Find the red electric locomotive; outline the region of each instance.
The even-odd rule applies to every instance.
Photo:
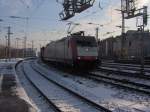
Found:
[[[91,36],[85,36],[83,31],[77,33],[75,33],[56,41],[51,42],[45,47],[41,49],[41,54],[42,60],[47,61],[55,62],[60,63],[61,63],[77,67],[85,67],[89,66],[93,67],[97,65],[100,61],[98,58],[98,49],[95,37]]]

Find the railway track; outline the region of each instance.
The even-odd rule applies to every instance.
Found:
[[[80,112],[78,111],[83,112],[81,111],[86,112],[84,111],[89,112],[111,112],[111,111],[99,105],[94,102],[93,102],[79,94],[76,93],[68,88],[65,87],[45,76],[47,75],[45,74],[35,67],[36,66],[31,65],[31,67],[29,67],[26,65],[24,65],[23,70],[23,71],[27,78],[34,86],[42,95],[45,99],[46,98],[49,103],[53,106],[56,111],[61,112]],[[51,93],[50,91],[49,94],[46,94],[48,89],[50,89]],[[49,88],[47,88],[43,87],[46,85],[51,85],[49,86],[45,86]],[[28,69],[30,71],[25,71]],[[37,74],[35,75],[33,77],[33,74]],[[35,79],[40,79],[39,81]],[[33,71],[32,72],[32,73],[29,72]],[[49,84],[50,83],[52,84]],[[54,92],[56,93],[53,93]]]
[[[115,78],[116,77],[111,77],[108,75],[101,74],[91,73],[86,73],[88,74],[87,77],[91,79],[93,79],[97,81],[101,81],[112,84],[118,86],[132,90],[133,90],[144,93],[149,94],[150,94],[150,86],[148,85],[138,83],[129,81],[130,80]]]
[[[130,87],[121,86],[118,84],[113,83],[111,79],[111,81],[107,81],[100,78],[100,79],[96,77],[91,77],[93,78],[89,77],[88,76],[88,74],[90,75],[89,76],[93,76],[91,75],[88,73],[80,73],[79,74],[75,72],[73,73],[71,72],[70,74],[70,69],[67,73],[66,69],[65,71],[61,70],[56,67],[53,68],[53,65],[51,69],[51,66],[49,67],[43,64],[38,62],[34,62],[35,66],[39,66],[39,70],[40,68],[48,72],[48,71],[52,71],[51,70],[59,74],[60,73],[62,72],[62,76],[60,74],[60,78],[63,77],[61,78],[65,77],[63,78],[68,79],[72,78],[74,79],[70,79],[76,82],[77,81],[77,83],[79,79],[80,80],[81,77],[81,83],[79,82],[79,85],[82,84],[88,83],[83,81],[87,80],[86,79],[90,81],[92,81],[88,79],[95,79],[93,80],[96,84],[97,82],[97,81],[101,83],[103,83],[104,80],[104,84],[108,83],[107,84],[118,86],[116,87],[119,88],[117,87],[122,88],[123,92],[124,90],[132,93],[133,91],[133,94],[137,94],[137,90],[139,93],[143,92],[142,93],[144,92],[142,91],[139,92],[139,90],[135,89],[134,89]],[[130,112],[132,110],[133,112],[133,110],[135,111],[136,110],[140,112],[145,112],[145,110],[142,111],[142,109],[138,109],[135,107],[131,108],[130,107],[130,106],[128,107],[124,106],[123,108],[129,108]],[[112,107],[118,111],[117,109],[122,109],[122,107],[124,105],[115,103],[114,104]],[[75,79],[73,78],[75,74],[78,78],[76,79],[78,80],[73,80]],[[92,92],[92,89],[91,88],[88,89],[90,90],[91,89]],[[106,106],[107,109],[107,105],[103,105]],[[135,104],[134,102],[133,105]],[[76,75],[80,75],[78,76]],[[96,79],[96,83],[95,81]],[[71,75],[71,78],[70,76]],[[120,89],[119,90],[120,92]]]
[[[141,69],[139,65],[124,64],[108,63],[102,63],[102,66],[97,69],[96,71],[101,72],[105,74],[114,75],[120,77],[118,78],[123,77],[125,78],[123,79],[126,79],[130,81],[131,79],[132,81],[130,82],[135,82],[135,79],[142,80],[148,82],[150,81],[150,67],[148,66],[147,65],[144,69],[144,74],[141,74],[140,71]],[[144,83],[143,81],[142,83]],[[147,85],[146,83],[145,85]]]
[[[128,70],[129,72],[139,74],[141,69],[141,65],[135,65],[129,64],[125,64],[111,63],[104,63],[103,61],[102,66],[103,67],[105,67],[112,68],[117,71],[118,70],[126,72],[125,71],[127,72]],[[149,73],[150,74],[150,66],[146,65],[145,64],[144,69],[145,74]],[[148,76],[150,77],[150,75]]]
[[[25,71],[22,65],[22,70],[24,74],[27,79],[32,85],[40,94],[44,99],[45,97],[45,100],[51,105],[49,106],[53,106],[51,107],[55,110],[53,111],[59,112],[63,112],[50,100],[49,99],[42,91],[42,90],[39,89],[37,85],[36,87],[36,83],[35,85],[33,82]]]
[[[141,65],[139,64],[127,64],[119,63],[107,62],[102,62],[102,64],[113,65],[114,66],[115,65],[122,66],[135,67],[141,67]],[[146,65],[143,67],[147,68],[150,68],[150,65]]]
[[[74,77],[75,74],[77,77],[79,77],[79,79],[78,79],[77,80],[78,83],[78,80],[80,80],[80,77],[82,81],[81,82],[81,83],[79,81],[79,86],[81,84],[84,84],[85,78],[88,80],[91,79],[95,79],[93,80],[96,84],[98,82],[105,84],[107,83],[108,84],[117,86],[118,89],[118,86],[120,91],[120,87],[124,92],[124,90],[132,93],[133,91],[133,94],[136,94],[146,93],[147,96],[147,93],[149,97],[149,92],[137,89],[140,87],[135,88],[135,89],[129,85],[128,86],[117,83],[113,83],[117,81],[108,80],[100,78],[98,75],[98,77],[94,76],[96,77],[91,76],[94,74],[90,73],[92,74],[85,72],[87,73],[83,72],[85,73],[81,72],[79,73],[73,72],[75,73],[71,72],[70,71],[69,69],[68,73],[66,70],[64,71],[61,69],[61,70],[56,67],[53,68],[53,65],[51,69],[51,66],[49,67],[39,62],[34,62],[37,67],[38,65],[40,70],[40,68],[48,72],[48,71],[52,71],[51,70],[59,74],[59,73],[63,72],[62,73],[62,76],[67,79],[69,78],[70,80],[70,75],[72,75],[71,78],[72,76],[73,80],[74,81],[76,82],[73,77]],[[145,110],[142,111],[142,109],[138,109],[135,107],[131,108],[129,107],[131,106],[127,107],[131,109],[128,109],[131,111],[133,108],[134,112],[136,110],[140,112],[145,112]],[[119,107],[122,106],[124,106],[116,103],[114,103],[115,106],[112,108],[116,109],[120,109],[122,107]],[[106,108],[108,107],[105,104]],[[116,105],[120,105],[120,106],[118,106]],[[134,102],[133,105],[135,104]],[[80,75],[78,76],[76,75]],[[146,94],[142,94],[144,95]],[[63,73],[64,72],[64,75]],[[96,79],[96,82],[95,81]]]
[[[133,90],[145,93],[150,94],[150,75],[143,74],[139,74],[140,68],[140,66],[139,65],[135,65],[131,66],[129,63],[129,65],[127,64],[123,65],[125,64],[112,64],[111,62],[109,66],[109,63],[105,64],[107,63],[102,63],[102,66],[97,69],[96,72],[91,72],[87,74],[89,74],[88,77],[93,79],[96,80],[100,81],[104,81],[108,83],[114,84],[118,86],[124,87],[129,89],[133,89]],[[148,70],[144,72],[150,72],[149,69],[150,69],[147,65],[145,69]]]
[[[84,77],[86,76],[88,78],[93,79],[97,81],[102,81],[106,83],[112,84],[120,87],[125,88],[136,91],[148,94],[150,94],[150,80],[146,78],[146,75],[143,80],[142,78],[141,80],[140,76],[139,78],[135,80],[134,79],[136,75],[134,73],[134,76],[128,73],[123,73],[123,74],[120,72],[115,72],[111,71],[111,72],[106,70],[104,73],[100,70],[99,70],[95,73],[96,72],[78,73],[78,72],[73,74],[78,75]],[[133,80],[131,80],[132,78]]]

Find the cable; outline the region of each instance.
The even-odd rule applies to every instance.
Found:
[[[59,0],[56,0],[56,2],[62,5],[64,3],[59,1]]]
[[[29,8],[29,4],[28,6],[24,1],[25,0],[20,0],[21,3],[27,7],[25,8]]]
[[[99,0],[99,7],[102,11],[103,7],[101,6],[101,2]]]
[[[34,17],[33,16],[40,8],[43,4],[44,4],[45,0],[40,0],[40,1],[37,5],[33,12],[31,13],[29,17],[32,18],[30,17]]]

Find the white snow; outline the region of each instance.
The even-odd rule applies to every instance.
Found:
[[[51,100],[64,112],[99,112],[99,110],[98,110],[94,107],[90,106],[79,98],[70,93],[56,85],[52,83],[39,74],[33,70],[32,69],[29,64],[30,63],[25,63],[24,66],[25,71],[26,69],[25,73],[26,72],[28,76],[33,82],[40,90],[40,92],[41,90],[46,97],[47,95],[47,98]]]
[[[89,99],[94,101],[100,104],[100,105],[104,105],[106,107],[111,109],[115,111],[118,109],[127,110],[125,111],[129,110],[131,112],[137,112],[140,110],[148,112],[150,112],[150,97],[148,96],[141,95],[137,93],[133,93],[129,91],[121,90],[114,88],[108,86],[103,84],[94,84],[97,86],[93,87],[89,87],[90,83],[91,84],[89,80],[88,81],[84,79],[78,77],[78,81],[74,81],[74,78],[69,78],[69,74],[67,77],[64,77],[62,76],[67,74],[61,72],[61,73],[57,71],[51,70],[53,69],[48,69],[36,63],[36,65],[40,71],[41,70],[43,73],[47,74],[47,77],[51,78],[59,83],[60,83],[65,86],[71,88],[75,91],[84,96],[89,98]],[[88,86],[85,84],[84,85],[85,81],[87,83],[89,83]],[[78,76],[73,76],[76,77]],[[94,83],[93,81],[92,83]]]
[[[106,69],[115,70],[120,70],[124,72],[128,72],[135,73],[140,72],[141,66],[141,65],[130,64],[126,64],[112,63],[104,63],[101,65],[105,68],[106,66]],[[150,72],[150,66],[148,65],[144,65],[144,69],[146,73],[146,74]]]
[[[43,97],[42,98],[40,93],[39,95],[39,93],[31,84],[26,78],[24,75],[24,73],[22,71],[21,66],[23,65],[19,64],[17,68],[17,75],[22,86],[26,92],[27,96],[28,95],[30,102],[34,105],[36,106],[34,107],[37,107],[39,112],[54,112],[53,110],[46,101],[45,101]]]
[[[115,65],[122,66],[126,66],[139,67],[142,65],[138,64],[128,64],[116,63],[106,62],[102,62],[102,64]],[[146,68],[150,68],[150,66],[149,65],[145,65]]]
[[[16,78],[17,86],[16,90],[15,90],[17,95],[22,99],[26,101],[27,102],[38,111],[38,109],[35,104],[30,101],[30,99],[26,93],[20,82],[15,69],[15,66],[13,66],[13,72]]]
[[[121,80],[127,80],[131,82],[139,83],[140,84],[144,84],[150,86],[150,82],[149,79],[144,79],[136,77],[131,77],[123,75],[120,75],[116,74],[118,75],[114,74],[110,74],[106,76],[108,77],[110,77],[115,78]],[[95,72],[97,71],[91,73],[93,73],[101,76],[105,76],[107,75],[106,74],[99,72]]]
[[[137,73],[137,71],[133,70],[126,70],[122,68],[116,68],[104,67],[100,67],[100,68],[108,70],[116,71],[120,70],[119,71],[131,73]]]
[[[1,75],[0,76],[4,76],[6,74],[10,74],[14,75],[16,79],[17,87],[13,88],[14,93],[20,98],[27,102],[35,109],[38,109],[30,102],[29,98],[23,88],[20,84],[19,79],[17,77],[15,69],[15,64],[16,64],[18,60],[14,59],[10,59],[12,60],[10,61],[5,62],[5,60],[0,60],[0,73]]]
[[[8,60],[10,59],[0,59],[0,64],[4,64],[9,63],[10,64],[14,64],[21,60],[24,60],[21,58],[11,58],[13,59]]]

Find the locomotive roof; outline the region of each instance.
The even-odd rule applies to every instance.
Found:
[[[93,36],[88,36],[74,35],[69,35],[71,36],[64,37],[60,39],[55,41],[52,41],[46,45],[48,46],[50,44],[54,44],[52,43],[63,41],[69,38],[71,39],[84,40],[82,39],[86,40],[85,39],[89,40],[93,39],[92,40],[96,38]]]

